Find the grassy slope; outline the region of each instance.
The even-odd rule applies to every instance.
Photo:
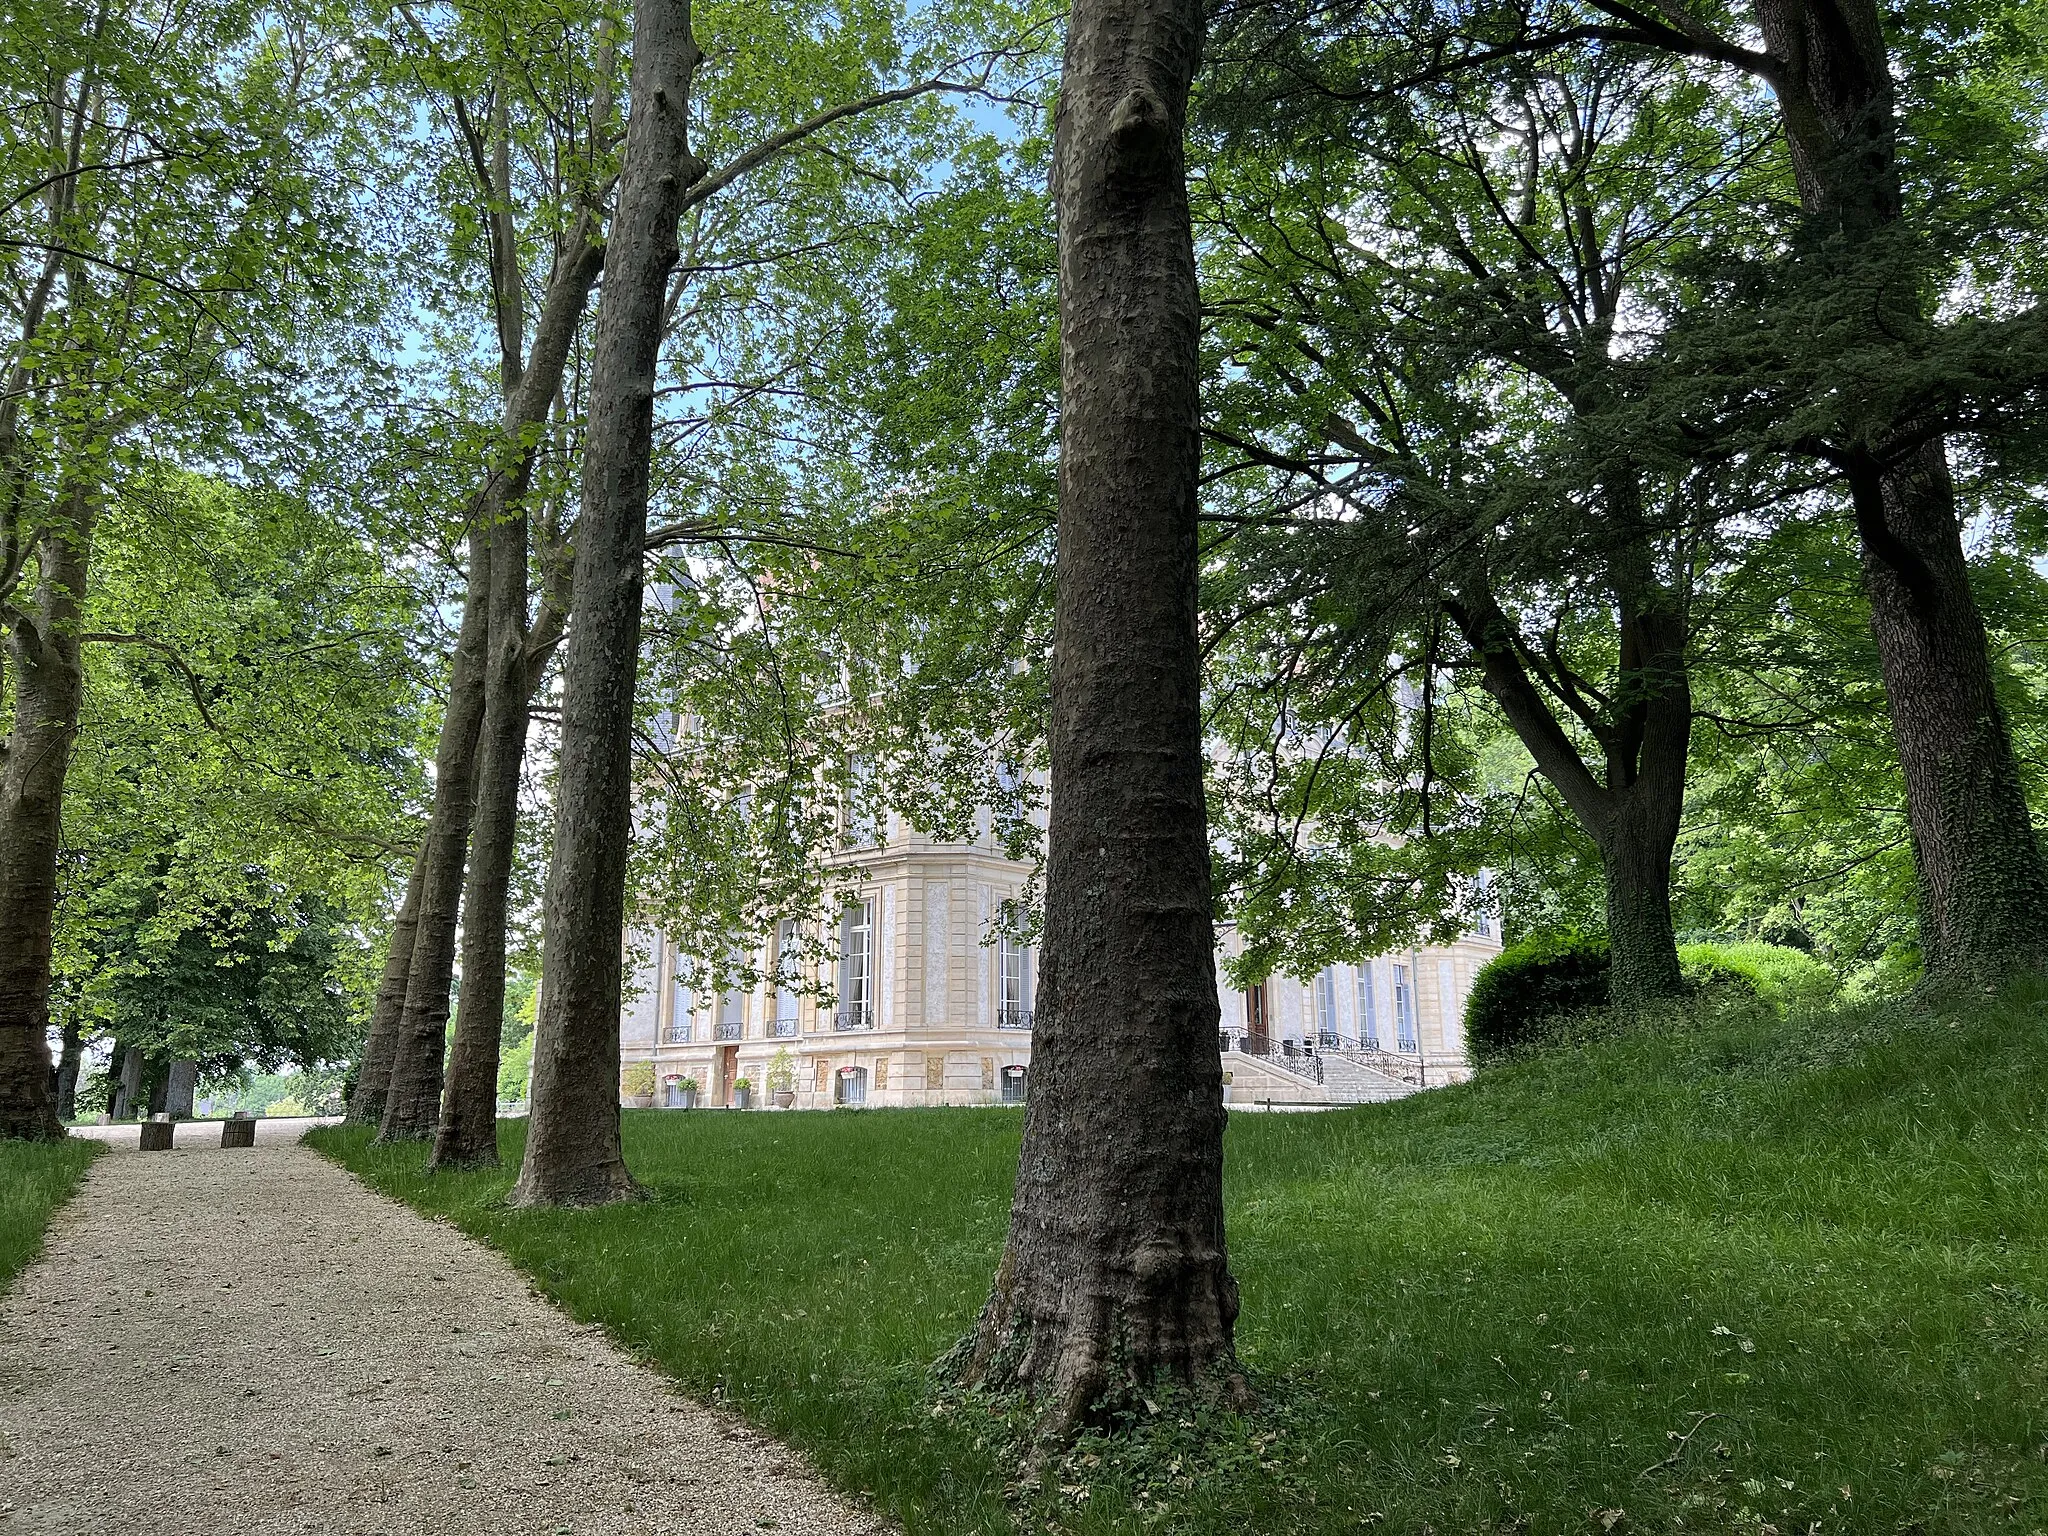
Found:
[[[924,1367],[962,1332],[984,1293],[1000,1238],[1019,1122],[995,1111],[870,1112],[854,1115],[627,1115],[627,1153],[653,1200],[594,1213],[512,1213],[496,1207],[510,1173],[424,1180],[417,1151],[367,1148],[360,1132],[315,1133],[318,1142],[376,1184],[497,1244],[574,1312],[810,1449],[842,1485],[865,1491],[913,1531],[1063,1530],[1715,1531],[2036,1532],[2048,1522],[2048,1177],[2041,1036],[2048,989],[2033,985],[1959,1022],[1835,1018],[1793,1027],[1729,1019],[1687,1038],[1608,1043],[1490,1072],[1487,1081],[1386,1106],[1320,1116],[1233,1116],[1229,1142],[1231,1243],[1245,1298],[1239,1344],[1268,1394],[1263,1416],[1187,1426],[1170,1402],[1133,1445],[1084,1444],[1045,1490],[1006,1503],[1005,1425],[971,1402],[934,1400]]]
[[[43,1232],[53,1211],[70,1197],[100,1146],[94,1142],[77,1138],[49,1144],[0,1139],[0,1291],[40,1250]]]

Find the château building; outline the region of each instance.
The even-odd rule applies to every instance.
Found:
[[[831,992],[797,984],[794,923],[784,922],[754,966],[767,981],[749,991],[713,992],[697,986],[690,962],[658,931],[629,934],[630,970],[621,1021],[623,1085],[646,1081],[637,1064],[652,1064],[655,1104],[681,1108],[691,1081],[698,1105],[730,1106],[735,1082],[746,1081],[756,1108],[768,1104],[771,1081],[786,1072],[795,1107],[1020,1104],[1028,1092],[1036,963],[1033,947],[996,933],[1002,905],[1020,897],[1029,869],[1005,856],[992,836],[966,843],[929,840],[892,815],[877,845],[836,856],[835,865],[861,871],[857,894],[840,916],[830,973],[811,977]],[[1470,1075],[1461,1022],[1475,972],[1500,950],[1494,922],[1483,918],[1455,944],[1409,948],[1303,978],[1275,977],[1249,991],[1229,986],[1220,968],[1239,946],[1228,928],[1219,933],[1220,1036],[1228,1102],[1241,1105],[1354,1103],[1390,1098]]]

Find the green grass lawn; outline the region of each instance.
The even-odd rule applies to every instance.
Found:
[[[368,1148],[365,1132],[316,1131],[313,1141],[376,1185],[495,1244],[572,1312],[794,1442],[911,1531],[1466,1532],[2033,1532],[2048,1529],[2048,1164],[2043,1136],[2048,988],[2028,984],[1958,1021],[1847,1014],[1790,1024],[1729,1017],[1682,1034],[1600,1044],[1493,1070],[1482,1083],[1329,1115],[1233,1115],[1228,1141],[1230,1244],[1245,1303],[1238,1339],[1266,1406],[1246,1420],[1163,1402],[1132,1439],[1085,1441],[1041,1483],[1019,1487],[1013,1421],[933,1389],[926,1366],[962,1334],[984,1295],[1001,1237],[1020,1121],[1004,1111],[875,1111],[839,1114],[628,1113],[626,1151],[651,1200],[589,1213],[511,1213],[500,1206],[510,1172],[425,1179],[418,1150]],[[501,1128],[509,1170],[522,1129]]]
[[[51,1213],[72,1194],[100,1145],[81,1138],[48,1144],[0,1139],[0,1291],[37,1254]]]

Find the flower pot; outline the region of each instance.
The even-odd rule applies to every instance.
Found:
[[[747,1110],[751,1108],[752,1092],[750,1088],[734,1088],[732,1096],[734,1109]]]
[[[644,1109],[652,1107],[654,1095],[650,1092],[646,1093],[628,1094],[623,1096],[623,1103],[625,1107],[635,1109]]]
[[[793,1106],[795,1098],[794,1090],[786,1089],[776,1089],[773,1094],[773,1100],[776,1108],[787,1109]]]
[[[698,1092],[695,1088],[682,1089],[679,1094],[679,1107],[685,1109],[693,1109],[697,1106]]]

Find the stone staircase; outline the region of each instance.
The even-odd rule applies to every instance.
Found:
[[[1412,1063],[1399,1063],[1397,1058],[1378,1065],[1371,1059],[1374,1054],[1325,1049],[1318,1055],[1323,1069],[1325,1087],[1333,1102],[1346,1104],[1384,1102],[1421,1091]]]
[[[1372,1062],[1376,1053],[1323,1051],[1311,1057],[1259,1056],[1237,1051],[1226,1052],[1221,1059],[1231,1078],[1225,1089],[1226,1104],[1269,1104],[1281,1106],[1324,1107],[1389,1101],[1420,1090],[1418,1081],[1403,1080],[1400,1058],[1389,1058],[1383,1066]]]

